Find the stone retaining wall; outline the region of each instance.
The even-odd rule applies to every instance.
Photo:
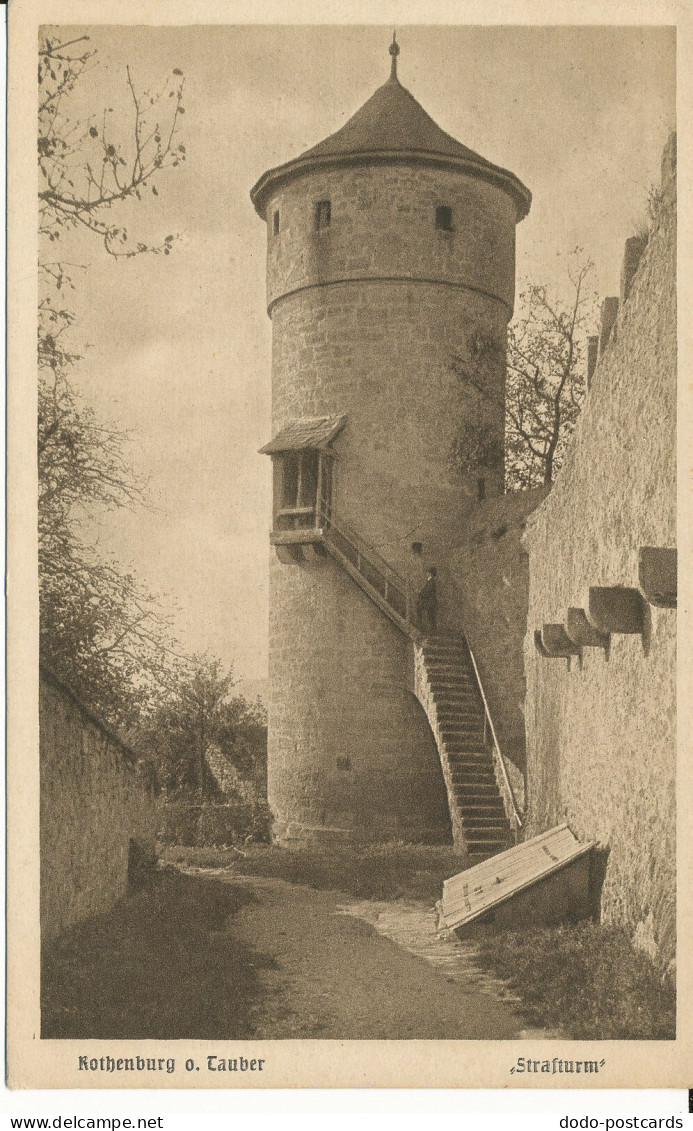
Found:
[[[270,812],[266,804],[239,797],[227,803],[191,803],[163,800],[158,806],[158,838],[161,843],[200,847],[232,845],[249,839],[267,841],[270,833]]]
[[[130,749],[114,736],[81,704],[74,694],[43,668],[40,677],[40,765],[41,929],[44,942],[88,916],[109,910],[127,891],[134,869],[155,859],[156,812],[154,780]]]

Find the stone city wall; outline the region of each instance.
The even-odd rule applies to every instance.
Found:
[[[72,692],[42,668],[40,679],[40,767],[41,927],[44,943],[86,917],[109,910],[127,891],[133,867],[155,859],[156,811],[154,780],[138,765],[137,757],[84,708]]]
[[[458,619],[474,655],[517,802],[522,809],[524,801],[525,733],[524,713],[525,681],[523,658],[523,643],[527,627],[529,577],[527,552],[521,543],[527,517],[546,498],[549,488],[514,492],[478,503],[467,516],[467,537],[453,548],[447,559],[447,572],[458,606]]]
[[[534,631],[546,623],[564,622],[569,606],[584,607],[588,586],[638,586],[638,553],[642,546],[676,546],[676,269],[675,160],[670,146],[663,165],[662,200],[635,273],[631,261],[623,275],[625,296],[609,333],[602,335],[599,360],[570,451],[551,494],[528,521],[525,539],[530,565],[529,617],[526,644],[529,836],[566,820],[581,839],[596,841],[609,854],[601,900],[604,921],[624,924],[663,966],[673,959],[675,939],[675,900],[676,611],[646,605],[643,635],[612,634],[610,648],[584,647],[582,660],[541,657],[535,648]]]

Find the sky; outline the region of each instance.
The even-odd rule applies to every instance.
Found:
[[[179,139],[187,149],[187,163],[160,176],[158,191],[127,211],[133,240],[178,235],[172,255],[114,261],[89,237],[72,236],[67,251],[88,270],[76,272],[76,288],[69,301],[77,316],[74,339],[89,346],[74,378],[100,417],[130,432],[132,461],[149,482],[150,509],[111,514],[98,536],[104,546],[171,602],[178,634],[189,649],[215,653],[244,680],[262,679],[267,670],[270,461],[256,452],[270,437],[271,324],[265,309],[265,227],[250,204],[249,189],[266,169],[290,159],[339,128],[389,75],[391,27],[244,26],[61,28],[61,35],[87,33],[99,59],[75,92],[73,114],[83,118],[112,106],[115,120],[128,122],[126,65],[138,89],[159,90],[176,67],[185,72],[185,114]],[[400,80],[442,128],[489,160],[514,172],[534,193],[531,214],[518,226],[517,279],[564,288],[567,256],[578,245],[595,263],[594,286],[601,296],[617,294],[624,240],[642,223],[650,187],[658,182],[662,148],[675,122],[674,31],[650,27],[398,27]]]

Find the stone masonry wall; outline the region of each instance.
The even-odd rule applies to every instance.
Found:
[[[523,644],[527,628],[529,585],[528,554],[521,542],[527,518],[547,496],[548,487],[528,491],[519,491],[478,503],[467,515],[465,540],[453,548],[448,559],[448,572],[458,599],[460,620],[477,663],[502,752],[508,763],[508,769],[516,799],[521,809],[524,803],[525,781],[525,723],[524,716],[525,682]]]
[[[503,189],[458,171],[398,163],[369,164],[314,170],[278,189],[268,203],[268,305],[299,288],[339,280],[371,278],[396,278],[436,281],[465,285],[495,297],[506,305],[506,319],[511,314],[514,298],[514,270],[516,205]],[[329,227],[315,231],[315,204],[322,199],[331,200],[331,221]],[[441,205],[452,207],[452,231],[435,229],[435,208]],[[273,234],[273,212],[279,211],[279,233]]]
[[[452,448],[469,403],[450,365],[472,335],[493,336],[501,352],[493,379],[500,394],[504,380],[503,345],[513,299],[515,206],[500,188],[459,173],[400,162],[314,170],[278,188],[268,203],[268,297],[273,326],[273,430],[294,418],[346,414],[346,425],[334,442],[333,506],[336,525],[342,519],[418,589],[422,562],[412,554],[411,542],[423,542],[423,559],[440,570],[441,628],[455,629],[460,606],[447,573],[448,552],[463,536],[465,516],[477,499],[477,474],[463,479],[455,467]],[[273,554],[270,588],[269,798],[281,835],[352,835],[364,839],[446,839],[451,830],[442,776],[430,726],[410,690],[411,645],[331,558],[282,566]],[[502,492],[503,468],[479,469],[489,496]],[[315,231],[315,204],[323,198],[331,201],[330,227]],[[453,209],[453,231],[435,227],[435,208],[441,204]],[[503,416],[497,411],[491,421],[502,440]],[[279,211],[279,233],[274,235],[274,212]]]
[[[453,445],[468,404],[462,386],[449,367],[468,334],[489,328],[504,341],[506,312],[502,306],[475,294],[432,284],[373,282],[347,283],[304,291],[277,304],[273,316],[273,411],[275,431],[292,418],[347,413],[347,424],[335,442],[334,510],[402,574],[410,568],[410,542],[423,541],[426,556],[437,562],[462,536],[465,515],[477,498],[477,475],[462,479],[453,462]],[[478,471],[487,478],[488,496],[502,492],[502,469]],[[494,422],[502,438],[502,413]]]
[[[154,859],[157,821],[153,783],[137,768],[136,756],[105,729],[68,690],[44,670],[40,679],[40,765],[41,929],[44,942],[86,917],[108,910],[127,892],[132,840],[141,859]]]
[[[451,522],[477,497],[477,475],[462,479],[453,464],[452,449],[459,428],[469,410],[469,396],[451,370],[452,359],[478,334],[498,344],[498,359],[493,378],[499,401],[503,398],[505,333],[514,300],[515,207],[510,197],[496,186],[461,173],[400,163],[315,170],[280,189],[268,203],[268,295],[273,325],[273,429],[294,417],[347,412],[350,421],[338,442],[340,467],[335,482],[341,513],[370,526],[359,533],[376,545],[392,546],[396,555],[410,516],[428,528],[418,540],[435,537],[440,527],[444,542]],[[331,201],[330,227],[315,231],[314,204],[323,198]],[[503,468],[479,470],[487,479],[487,496],[503,493]],[[452,207],[452,232],[435,228],[435,208],[442,203]],[[503,417],[490,403],[482,408],[502,447]],[[273,211],[280,212],[280,231],[273,235]]]
[[[276,835],[283,840],[351,839],[361,841],[450,842],[451,836],[449,813],[440,763],[431,729],[411,690],[411,644],[332,559],[316,559],[291,566],[282,564],[275,558],[270,567],[270,690],[268,749],[268,800],[277,820]]]
[[[602,898],[603,919],[625,925],[665,965],[673,958],[675,935],[675,760],[676,612],[647,606],[645,635],[612,635],[609,655],[599,648],[584,648],[583,661],[543,658],[535,650],[532,633],[545,622],[563,622],[568,606],[583,606],[588,585],[637,586],[640,546],[676,546],[676,416],[675,174],[670,151],[664,162],[662,202],[639,266],[600,359],[567,460],[548,498],[529,520],[525,540],[530,562],[529,623],[525,643],[530,835],[566,820],[580,838],[594,840],[609,853]]]

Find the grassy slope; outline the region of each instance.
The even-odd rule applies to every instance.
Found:
[[[560,1028],[573,1039],[675,1039],[675,988],[672,980],[663,981],[647,957],[634,949],[625,931],[589,922],[574,925],[488,933],[481,936],[479,960],[484,967],[505,979],[523,1001],[523,1011],[531,1023],[551,1028]]]

